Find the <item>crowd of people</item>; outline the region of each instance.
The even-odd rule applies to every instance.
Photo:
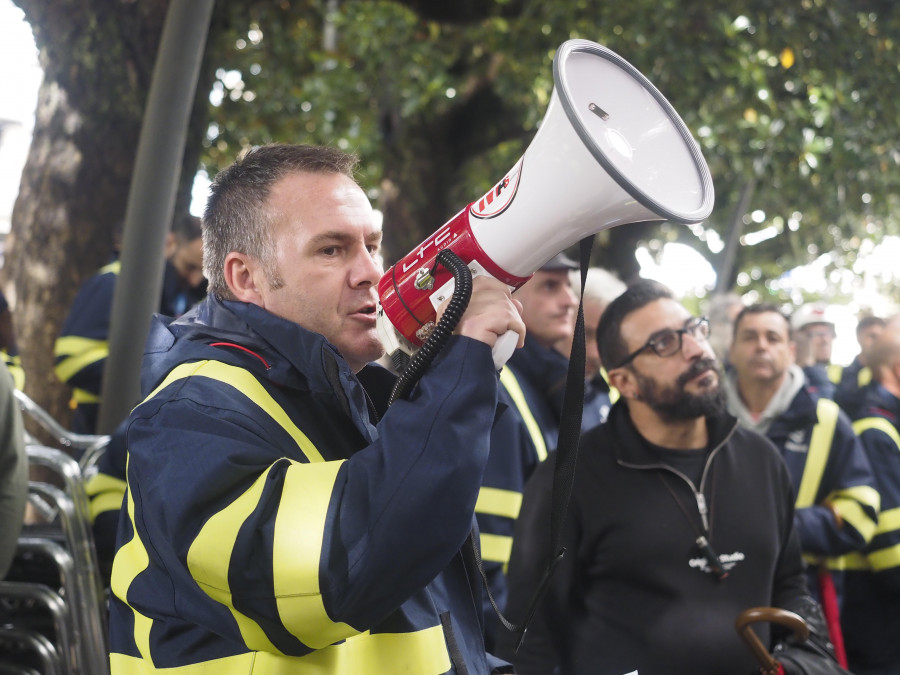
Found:
[[[735,295],[711,310],[712,320],[691,314],[669,288],[650,280],[626,284],[598,267],[586,271],[583,291],[586,365],[578,460],[561,529],[562,557],[552,547],[558,442],[582,277],[577,263],[561,252],[549,260],[517,291],[481,275],[453,335],[407,396],[388,403],[396,374],[384,365],[376,323],[382,232],[354,175],[357,158],[331,148],[274,144],[252,149],[216,177],[203,218],[178,220],[168,245],[166,290],[148,336],[142,372],[143,399],[116,431],[89,484],[96,544],[110,592],[110,661],[113,674],[189,668],[236,672],[559,674],[754,673],[761,667],[734,624],[746,609],[769,606],[803,618],[810,632],[806,640],[776,624],[754,624],[753,633],[788,675],[848,672],[875,675],[900,672],[900,555],[900,317],[864,317],[859,323],[860,354],[844,369],[830,364],[834,325],[820,306],[746,305]],[[80,292],[57,344],[57,374],[73,387],[80,432],[94,431],[117,266],[115,260]],[[518,334],[518,349],[498,374],[490,349],[507,330]]]

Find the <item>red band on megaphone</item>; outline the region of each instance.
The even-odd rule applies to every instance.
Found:
[[[422,275],[434,268],[437,255],[443,249],[450,248],[468,265],[474,263],[493,277],[516,289],[530,278],[512,275],[501,268],[487,256],[475,238],[469,220],[470,204],[387,271],[379,281],[378,290],[380,302],[387,318],[402,335],[416,346],[421,346],[422,342],[416,335],[420,327],[434,320],[436,316],[431,296],[452,279],[452,274],[440,266],[434,271],[433,281],[428,288],[421,289],[416,286],[416,280]]]

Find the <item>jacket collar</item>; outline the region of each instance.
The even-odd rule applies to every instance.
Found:
[[[884,417],[900,428],[900,400],[880,384],[874,381],[863,389],[863,402],[859,409],[858,419],[875,416]]]
[[[651,452],[648,443],[635,427],[630,417],[626,401],[621,399],[612,406],[606,426],[612,433],[617,441],[613,445],[617,461],[626,465],[648,467],[661,465],[659,458]],[[737,426],[737,419],[723,411],[722,413],[705,417],[710,441],[709,446],[713,452],[727,441]]]
[[[259,373],[277,384],[317,391],[331,388],[324,369],[325,358],[334,363],[339,373],[352,379],[352,371],[336,349],[322,335],[305,329],[294,323],[276,316],[253,304],[231,301],[222,301],[209,297],[179,319],[156,316],[151,329],[145,352],[145,380],[151,387],[179,362],[206,358],[231,362]],[[217,342],[233,343],[257,354],[262,360],[241,354],[237,350],[210,346]]]

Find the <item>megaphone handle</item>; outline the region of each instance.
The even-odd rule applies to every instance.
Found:
[[[493,360],[495,369],[499,371],[505,364],[513,354],[517,346],[519,337],[517,333],[511,330],[498,337],[492,349]]]

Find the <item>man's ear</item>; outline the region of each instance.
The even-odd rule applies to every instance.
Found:
[[[636,380],[631,372],[626,368],[618,368],[608,372],[608,379],[610,386],[618,390],[621,395],[626,398],[635,398],[637,394]]]
[[[244,254],[232,251],[227,254],[223,266],[224,279],[236,300],[254,304],[264,307],[264,299],[259,287],[259,283],[264,283],[265,277],[259,264],[256,260]]]
[[[174,253],[176,248],[176,244],[177,244],[175,235],[171,231],[166,234],[166,237],[164,243],[164,257],[168,260],[170,260]]]

